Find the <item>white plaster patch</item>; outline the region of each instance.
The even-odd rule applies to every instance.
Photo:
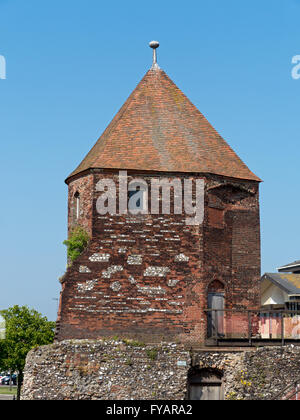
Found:
[[[138,289],[141,293],[149,295],[165,294],[166,292],[166,290],[161,287],[162,286],[154,287],[149,286],[141,287],[138,286]]]
[[[89,273],[92,271],[86,266],[81,265],[79,268],[79,272],[82,273]]]
[[[164,277],[170,270],[168,267],[150,266],[144,271],[144,276],[160,277]]]
[[[177,285],[176,284],[180,281],[179,280],[171,279],[169,280],[168,280],[167,284],[169,287],[173,287]]]
[[[111,266],[106,269],[108,270],[104,270],[102,273],[102,278],[111,278],[111,275],[117,272],[122,271],[123,271],[123,267],[122,266],[114,265],[116,266]]]
[[[182,253],[180,254],[175,256],[174,260],[176,261],[174,262],[187,262],[189,261],[189,257],[185,255]]]
[[[110,255],[108,254],[99,253],[95,253],[89,257],[89,260],[92,262],[108,262],[110,257]]]
[[[129,276],[129,278],[128,279],[131,284],[136,284],[136,281],[133,276]]]
[[[141,265],[142,263],[142,256],[140,255],[130,255],[129,257],[128,255],[127,263],[130,265]]]
[[[77,286],[77,290],[82,293],[86,291],[88,291],[92,290],[97,282],[97,279],[93,279],[95,280],[89,280],[84,283],[79,283]]]
[[[112,290],[117,292],[118,291],[121,289],[121,285],[120,282],[116,281],[114,282],[110,285],[110,287]]]
[[[125,254],[127,251],[127,247],[120,247],[118,251],[119,254]]]

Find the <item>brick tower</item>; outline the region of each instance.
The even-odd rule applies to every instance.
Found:
[[[85,158],[66,180],[68,187],[68,223],[69,233],[77,225],[84,227],[90,236],[89,245],[68,269],[61,281],[62,287],[58,317],[56,340],[78,338],[99,338],[105,336],[140,338],[145,341],[170,340],[203,343],[207,334],[208,324],[205,309],[214,305],[220,297],[223,309],[255,309],[259,307],[260,254],[259,184],[260,179],[253,174],[198,110],[155,62],[158,43],[152,42],[154,57],[152,66]],[[138,178],[151,188],[151,179],[168,181],[201,180],[204,184],[204,218],[202,224],[186,225],[186,214],[175,212],[173,204],[175,188],[171,190],[171,212],[147,212],[140,214],[121,212],[117,203],[116,214],[99,214],[97,203],[103,192],[98,189],[99,181],[113,181],[116,186],[116,203],[124,191],[120,186],[120,171],[127,174],[127,183]],[[136,206],[151,209],[151,194],[146,195],[138,188],[139,199]],[[132,196],[132,189],[126,190],[126,200]]]

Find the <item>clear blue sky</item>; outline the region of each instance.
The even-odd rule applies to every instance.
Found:
[[[52,299],[58,297],[60,288],[58,278],[65,271],[66,253],[62,242],[66,237],[67,215],[67,188],[63,181],[86,154],[150,66],[152,60],[148,42],[153,39],[159,40],[161,45],[158,51],[159,64],[208,119],[252,170],[265,181],[261,186],[262,272],[275,270],[277,266],[300,258],[299,239],[300,235],[299,222],[300,197],[299,193],[300,81],[291,78],[292,57],[300,53],[300,0],[221,0],[153,1],[45,0],[0,0],[0,52],[7,60],[7,80],[0,80],[1,198],[1,271],[0,308],[26,304],[37,309],[52,320],[56,318],[57,303]]]

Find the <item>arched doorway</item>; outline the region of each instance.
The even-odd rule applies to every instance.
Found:
[[[207,306],[208,310],[207,325],[207,332],[208,338],[213,337],[224,337],[224,318],[225,298],[224,285],[218,280],[213,280],[209,285],[207,293]]]
[[[189,373],[188,380],[188,400],[223,400],[224,396],[222,379],[223,375],[222,372],[217,369],[213,369],[209,368],[205,369],[197,369],[193,368]]]

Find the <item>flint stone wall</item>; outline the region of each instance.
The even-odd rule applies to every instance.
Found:
[[[83,400],[114,399],[118,400],[135,399],[184,399],[186,388],[185,384],[190,363],[190,356],[188,351],[176,344],[146,345],[136,342],[127,345],[124,341],[84,340],[73,340],[60,342],[52,345],[40,347],[31,351],[27,356],[22,394],[22,400],[34,399]],[[177,366],[177,361],[185,362],[186,366]]]
[[[251,400],[270,399],[300,376],[300,347],[293,346],[277,347],[265,347],[256,349],[236,350],[199,350],[187,349],[182,344],[166,343],[152,345],[126,340],[71,340],[40,347],[31,351],[27,356],[22,394],[22,400],[37,400],[41,399],[58,400],[176,400],[187,399],[188,379],[189,372],[200,369],[215,369],[223,374],[224,397],[228,400]]]

